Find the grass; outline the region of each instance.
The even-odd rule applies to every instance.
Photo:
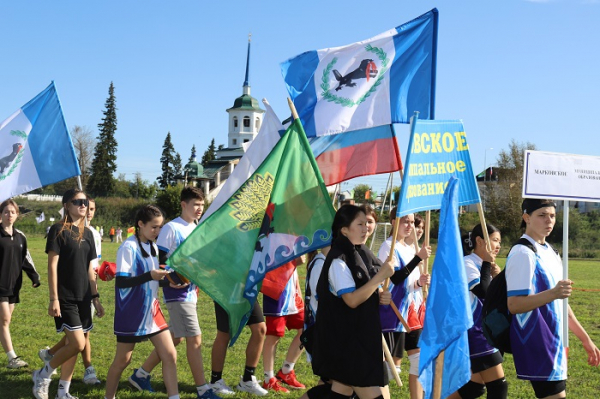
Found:
[[[12,370],[0,365],[0,399],[32,398],[31,371],[42,365],[37,355],[38,350],[46,346],[51,346],[61,338],[55,331],[53,319],[47,315],[48,296],[46,272],[47,259],[44,252],[45,240],[40,236],[29,238],[29,246],[36,265],[42,277],[42,286],[37,289],[32,289],[26,276],[21,294],[21,303],[15,308],[11,328],[15,349],[31,366],[23,370]],[[94,319],[94,329],[91,334],[93,362],[100,378],[104,381],[115,352],[116,340],[113,333],[114,295],[114,283],[99,281],[102,303],[107,313],[103,319]],[[600,369],[587,366],[585,353],[580,342],[571,333],[570,340],[569,379],[567,388],[569,397],[594,398],[600,390]],[[600,312],[597,307],[599,291],[575,291],[570,303],[581,322],[596,343],[600,343]],[[118,394],[119,399],[160,397],[167,398],[159,369],[153,372],[153,385],[159,394],[140,393],[129,388],[127,378],[135,368],[139,367],[153,348],[149,341],[136,346],[131,364],[122,376]],[[216,332],[213,303],[205,294],[201,293],[198,306],[198,313],[203,335],[203,351],[206,376],[210,374],[210,355]],[[228,352],[223,377],[230,386],[236,385],[243,370],[245,358],[245,347],[249,337],[249,329],[245,329],[240,338]],[[600,288],[600,276],[596,270],[598,263],[590,261],[570,261],[570,274],[577,288],[592,290]],[[511,355],[507,355],[504,364],[505,371],[509,385],[509,398],[533,398],[533,393],[528,383],[516,379]],[[90,387],[82,383],[83,366],[79,357],[70,393],[81,398],[104,398],[104,385]],[[182,398],[195,398],[193,379],[185,358],[184,344],[178,348],[178,374]],[[295,368],[300,380],[308,386],[315,384],[317,380],[312,374],[310,366],[303,354]],[[400,376],[405,384],[403,388],[392,386],[392,398],[408,398],[408,368],[406,363]],[[275,367],[279,368],[293,336],[289,335],[281,340]],[[118,244],[104,241],[103,246],[103,259],[114,261]],[[269,397],[300,397],[303,391],[287,394],[270,394]],[[50,398],[55,396],[57,383],[55,376],[50,391]],[[257,377],[262,380],[262,364],[258,364]],[[250,398],[248,394],[238,394],[234,398]],[[300,274],[304,278],[305,268],[299,267]],[[6,359],[0,358],[1,365]]]

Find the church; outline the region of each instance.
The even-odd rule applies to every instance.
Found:
[[[248,44],[245,77],[242,95],[234,100],[233,106],[227,109],[228,117],[228,140],[227,147],[217,150],[216,159],[209,162],[204,166],[196,160],[196,154],[192,152],[192,161],[185,165],[183,175],[177,177],[178,183],[189,184],[199,187],[204,191],[207,201],[212,201],[218,193],[244,153],[245,149],[256,136],[260,129],[265,111],[260,108],[258,100],[251,96],[251,90],[249,78],[251,41],[249,37]]]

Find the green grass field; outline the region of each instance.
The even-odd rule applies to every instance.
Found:
[[[15,308],[11,328],[15,349],[31,366],[23,370],[11,370],[5,367],[6,357],[0,357],[0,399],[32,398],[31,372],[42,365],[37,355],[38,349],[55,344],[61,338],[55,332],[53,319],[47,315],[48,296],[47,285],[47,259],[44,253],[45,240],[40,237],[29,237],[29,246],[37,268],[42,277],[42,286],[37,289],[32,289],[26,276],[21,294],[21,303]],[[116,342],[113,332],[114,294],[114,283],[99,281],[99,289],[107,315],[101,319],[96,318],[91,336],[93,361],[100,379],[104,381],[107,370],[113,359]],[[579,341],[571,333],[570,340],[569,377],[567,392],[571,398],[595,398],[600,390],[600,369],[588,366],[586,362],[587,357]],[[576,290],[570,302],[579,319],[596,343],[600,343],[600,311],[598,307],[600,292]],[[152,348],[149,342],[136,345],[132,363],[123,375],[117,398],[135,398],[166,397],[160,369],[153,372],[153,385],[161,394],[144,394],[130,389],[127,380],[133,369],[139,367]],[[205,294],[201,293],[199,301],[198,312],[203,333],[205,372],[209,377],[211,348],[216,332],[213,303]],[[570,275],[579,289],[596,290],[600,288],[600,274],[596,269],[599,263],[588,261],[570,261]],[[243,371],[245,346],[249,337],[249,333],[246,328],[239,340],[228,352],[224,374],[224,378],[230,386],[236,385]],[[509,398],[534,398],[533,393],[528,383],[516,379],[511,355],[507,355],[504,365],[509,387]],[[178,348],[178,373],[182,398],[195,398],[195,390],[192,377],[185,358],[184,345]],[[82,383],[83,366],[79,358],[71,389],[72,394],[81,398],[104,398],[104,386],[90,387]],[[296,371],[300,380],[310,387],[317,381],[303,355],[296,365]],[[392,398],[408,398],[408,374],[406,365],[401,374],[405,387],[392,387]],[[103,259],[114,261],[118,245],[104,241],[103,246]],[[286,335],[280,344],[275,368],[279,368],[292,337]],[[268,395],[295,398],[302,396],[303,391],[288,394]],[[50,392],[50,399],[56,394],[57,377],[54,377]],[[258,364],[257,377],[262,380],[262,364]],[[304,277],[305,267],[299,267],[300,275]],[[245,398],[250,395],[240,394],[234,397]]]

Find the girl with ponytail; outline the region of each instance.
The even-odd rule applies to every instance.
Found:
[[[123,242],[117,253],[117,267],[115,281],[115,301],[114,332],[117,338],[117,345],[115,357],[107,375],[105,399],[114,399],[122,373],[131,361],[133,349],[137,343],[150,340],[154,346],[163,364],[163,378],[169,399],[179,399],[176,366],[176,351],[158,300],[159,281],[163,281],[168,272],[159,268],[158,250],[154,241],[158,236],[164,220],[162,211],[154,205],[146,205],[137,212],[135,220],[135,234]],[[147,380],[149,386],[149,374]]]

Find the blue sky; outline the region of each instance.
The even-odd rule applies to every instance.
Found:
[[[159,159],[164,138],[170,130],[176,149],[186,161],[194,143],[200,156],[214,137],[217,144],[227,143],[227,110],[242,92],[248,32],[252,34],[251,77],[252,96],[268,99],[281,119],[288,117],[287,95],[278,63],[305,51],[343,45],[370,37],[401,24],[437,6],[440,14],[436,114],[437,119],[464,119],[474,170],[483,170],[485,157],[491,166],[500,150],[507,148],[511,140],[534,142],[539,150],[598,156],[600,145],[599,129],[591,123],[599,112],[600,0],[544,0],[462,1],[396,0],[331,2],[307,0],[301,2],[269,1],[143,1],[35,1],[0,2],[0,55],[0,120],[5,119],[54,80],[60,96],[68,126],[89,126],[96,135],[110,82],[114,81],[118,112],[118,171],[131,179],[136,171],[152,182],[160,173]],[[388,176],[376,176],[343,184],[347,189],[362,181],[372,185],[376,191],[383,191]],[[401,153],[405,154],[409,127],[398,128]]]

